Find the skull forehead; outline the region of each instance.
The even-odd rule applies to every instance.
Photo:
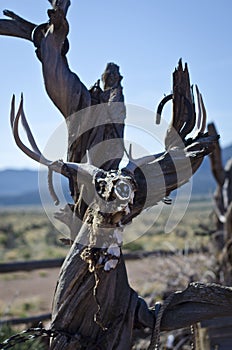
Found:
[[[107,172],[103,171],[98,172],[95,176],[95,185],[97,193],[106,200],[111,200],[117,198],[122,201],[130,200],[132,192],[136,189],[132,180],[129,176],[124,174],[119,170],[112,170]]]

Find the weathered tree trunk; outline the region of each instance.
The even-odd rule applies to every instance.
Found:
[[[214,196],[215,205],[214,208],[214,212],[216,220],[216,230],[215,235],[220,238],[218,246],[218,238],[215,242],[217,246],[218,256],[218,272],[219,278],[223,284],[232,286],[232,158],[228,160],[224,168],[222,160],[220,143],[217,141],[215,149],[210,156],[212,172],[217,183],[217,187]],[[214,124],[208,124],[209,135],[216,135],[217,131]]]
[[[187,135],[192,131],[196,123],[196,115],[187,66],[183,69],[181,61],[173,76],[173,119],[166,137],[166,149],[162,154],[136,159],[129,158],[128,166],[118,171],[119,164],[124,152],[123,135],[125,114],[126,114],[121,84],[121,76],[117,65],[109,62],[103,75],[103,90],[98,82],[89,90],[85,87],[76,74],[70,71],[66,57],[68,46],[68,24],[66,18],[69,1],[53,1],[53,10],[49,11],[49,23],[37,26],[21,19],[12,13],[6,13],[12,20],[0,20],[0,34],[21,37],[33,41],[36,47],[37,56],[41,62],[47,93],[65,118],[68,130],[68,158],[66,163],[57,162],[53,163],[43,157],[34,142],[26,124],[28,138],[34,151],[28,151],[19,139],[17,129],[20,116],[25,124],[22,100],[18,113],[14,117],[14,104],[12,103],[11,121],[15,139],[20,148],[32,158],[45,164],[53,171],[59,171],[69,178],[70,190],[75,204],[69,204],[55,215],[69,226],[72,246],[61,269],[54,297],[52,315],[52,328],[57,334],[52,340],[50,348],[54,350],[95,349],[120,349],[124,350],[131,349],[133,342],[133,329],[137,327],[154,329],[156,318],[154,310],[150,310],[143,299],[129,286],[122,251],[121,253],[123,227],[144,209],[155,205],[172,191],[187,182],[200,165],[204,156],[213,150],[213,146],[217,136],[204,134],[205,119],[206,115],[201,95],[197,89],[197,97],[202,115],[199,119],[196,133],[193,139],[186,140]],[[192,285],[184,292],[175,294],[163,312],[161,330],[167,330],[189,325],[203,319],[231,313],[232,290],[213,286]],[[220,300],[224,297],[223,306]]]

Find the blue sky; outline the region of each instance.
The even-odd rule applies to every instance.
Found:
[[[231,43],[232,27],[231,15],[232,11],[232,2],[228,0],[215,1],[203,0],[188,1],[178,0],[159,1],[155,0],[118,0],[114,2],[106,0],[97,1],[89,0],[73,0],[68,15],[70,26],[69,38],[71,45],[68,58],[71,69],[77,73],[88,88],[101,76],[107,62],[114,62],[120,65],[126,102],[154,111],[164,94],[170,93],[172,86],[172,73],[180,57],[188,63],[192,83],[197,83],[203,95],[208,115],[208,121],[214,121],[221,136],[222,147],[232,143],[231,83],[232,79],[232,47]],[[24,93],[26,114],[39,146],[43,149],[52,133],[63,120],[59,112],[52,104],[45,92],[40,64],[35,55],[33,45],[29,42],[8,37],[0,37],[0,75],[1,79],[0,112],[1,127],[0,146],[1,153],[0,168],[33,168],[38,166],[18,150],[13,140],[9,124],[9,114],[11,95],[15,93],[18,102],[22,91]],[[37,24],[47,21],[46,10],[50,7],[47,0],[1,0],[0,7],[1,12],[6,8],[12,10],[23,17]],[[170,110],[167,108],[165,118],[170,119]],[[153,153],[160,151],[155,149]]]

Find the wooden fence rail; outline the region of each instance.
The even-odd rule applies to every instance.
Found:
[[[62,264],[64,260],[64,258],[58,258],[60,259],[56,259],[36,260],[24,261],[5,263],[1,263],[0,266],[0,273],[7,273],[23,271],[30,271],[38,269],[43,269],[60,267]]]
[[[10,324],[11,325],[28,324],[37,324],[40,322],[44,321],[51,320],[51,313],[46,313],[48,314],[43,314],[29,317],[21,318],[16,318],[4,320],[0,320],[0,327]]]
[[[57,268],[61,266],[64,262],[64,258],[59,258],[57,259],[34,260],[2,263],[0,263],[0,273],[7,273],[23,271],[31,271],[39,269]],[[124,254],[125,260],[133,260],[140,259],[155,255],[156,256],[170,256],[183,254],[184,255],[199,253],[199,250],[189,249],[187,250],[165,250],[143,251],[129,252]],[[200,252],[206,253],[208,252],[208,248],[202,248]]]

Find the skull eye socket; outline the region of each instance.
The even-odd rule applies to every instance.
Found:
[[[131,188],[128,183],[122,180],[120,180],[116,183],[115,188],[115,193],[119,199],[124,200],[129,200],[131,195]]]

